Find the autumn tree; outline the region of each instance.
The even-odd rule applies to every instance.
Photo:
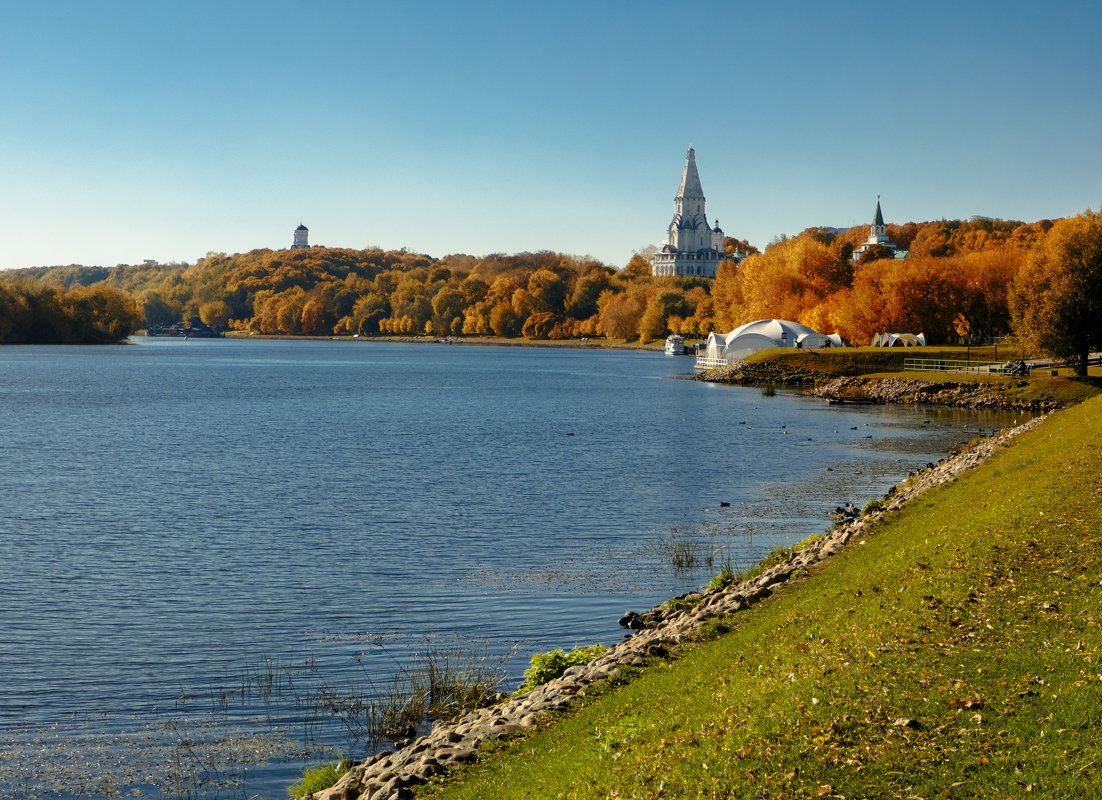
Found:
[[[524,319],[514,311],[511,302],[501,301],[492,307],[488,320],[490,328],[497,337],[513,337],[519,333]]]
[[[669,332],[668,321],[671,316],[676,316],[683,319],[691,313],[689,303],[684,294],[680,291],[667,289],[656,293],[649,300],[639,323],[639,332],[640,340],[644,343],[664,336]]]
[[[548,311],[540,311],[532,314],[524,323],[522,329],[522,333],[525,338],[532,339],[548,339],[556,321],[556,318],[554,314]]]
[[[433,328],[435,332],[445,335],[452,333],[460,333],[462,328],[463,314],[466,303],[463,292],[459,289],[448,286],[444,286],[436,293],[431,302],[433,313]]]
[[[876,244],[863,251],[858,260],[858,264],[865,264],[873,261],[893,259],[895,254],[893,249],[884,244]]]
[[[652,276],[652,263],[643,255],[636,253],[631,258],[623,270],[622,276],[627,279],[633,279]]]
[[[332,315],[317,297],[309,297],[303,304],[299,322],[301,332],[305,335],[326,335],[332,332],[333,322]]]
[[[566,295],[566,286],[561,278],[554,272],[545,268],[533,273],[529,279],[527,289],[532,299],[532,304],[535,311],[547,312],[558,315],[563,314]]]
[[[74,333],[79,341],[96,343],[118,342],[130,335],[141,325],[143,316],[134,298],[124,292],[102,285],[83,287],[67,292],[62,301],[62,306],[70,315],[73,321]]]
[[[201,305],[199,309],[199,315],[202,322],[207,325],[213,328],[223,328],[227,325],[231,312],[229,305],[225,301],[219,300],[212,300]]]
[[[589,271],[577,278],[567,308],[567,314],[577,319],[585,319],[598,313],[598,300],[602,292],[610,287],[610,275],[605,269],[595,269]]]
[[[23,343],[28,341],[32,318],[31,308],[23,293],[0,283],[0,343]]]
[[[1013,286],[1011,304],[1015,331],[1024,339],[1055,358],[1074,360],[1076,375],[1086,375],[1090,349],[1102,348],[1102,220],[1098,213],[1088,210],[1082,214],[1056,222],[1040,244],[1032,251]]]
[[[184,312],[181,307],[170,305],[157,290],[150,289],[139,293],[137,300],[143,312],[145,326],[162,325],[168,325],[181,320]]]
[[[601,296],[598,303],[600,310],[599,330],[608,338],[630,340],[635,339],[638,334],[638,326],[645,309],[644,302],[635,293],[606,291]]]

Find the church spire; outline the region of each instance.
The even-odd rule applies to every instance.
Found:
[[[880,197],[878,194],[876,209],[873,224],[875,228],[883,228],[885,224],[881,209],[880,201]]]
[[[678,193],[675,199],[686,198],[704,198],[695,159],[695,152],[691,145],[687,152],[686,161],[682,179],[679,188]]]

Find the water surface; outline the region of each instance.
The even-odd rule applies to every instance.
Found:
[[[372,747],[337,720],[306,716],[294,701],[320,685],[370,691],[427,642],[474,643],[496,657],[518,652],[506,669],[513,689],[532,651],[621,639],[617,618],[703,584],[719,568],[715,561],[690,574],[673,572],[664,545],[679,536],[701,543],[701,552],[749,565],[770,548],[825,530],[827,511],[846,500],[861,504],[961,442],[1013,421],[1013,416],[891,407],[833,407],[786,392],[764,398],[758,390],[682,380],[692,362],[655,353],[316,341],[141,341],[118,347],[0,347],[0,731],[0,796],[75,796],[133,790],[149,796],[183,793],[188,762],[201,761],[240,795],[280,796],[304,761],[338,752],[360,758]],[[257,688],[273,669],[284,690],[266,694]]]

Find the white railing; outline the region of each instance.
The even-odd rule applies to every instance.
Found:
[[[701,370],[725,366],[730,362],[725,358],[711,358],[704,356],[697,356],[694,367]]]
[[[954,360],[935,358],[905,358],[904,363],[904,372],[939,372],[973,374],[1012,374],[1014,368],[1004,363],[984,362],[965,360]]]

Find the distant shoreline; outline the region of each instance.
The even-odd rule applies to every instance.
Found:
[[[644,344],[596,338],[590,339],[542,340],[516,339],[492,336],[444,338],[429,336],[375,336],[354,338],[350,336],[317,336],[270,334],[251,334],[240,331],[227,331],[224,338],[238,340],[299,340],[322,341],[407,343],[476,346],[523,347],[596,350],[630,350],[662,353],[664,349],[664,341]]]

